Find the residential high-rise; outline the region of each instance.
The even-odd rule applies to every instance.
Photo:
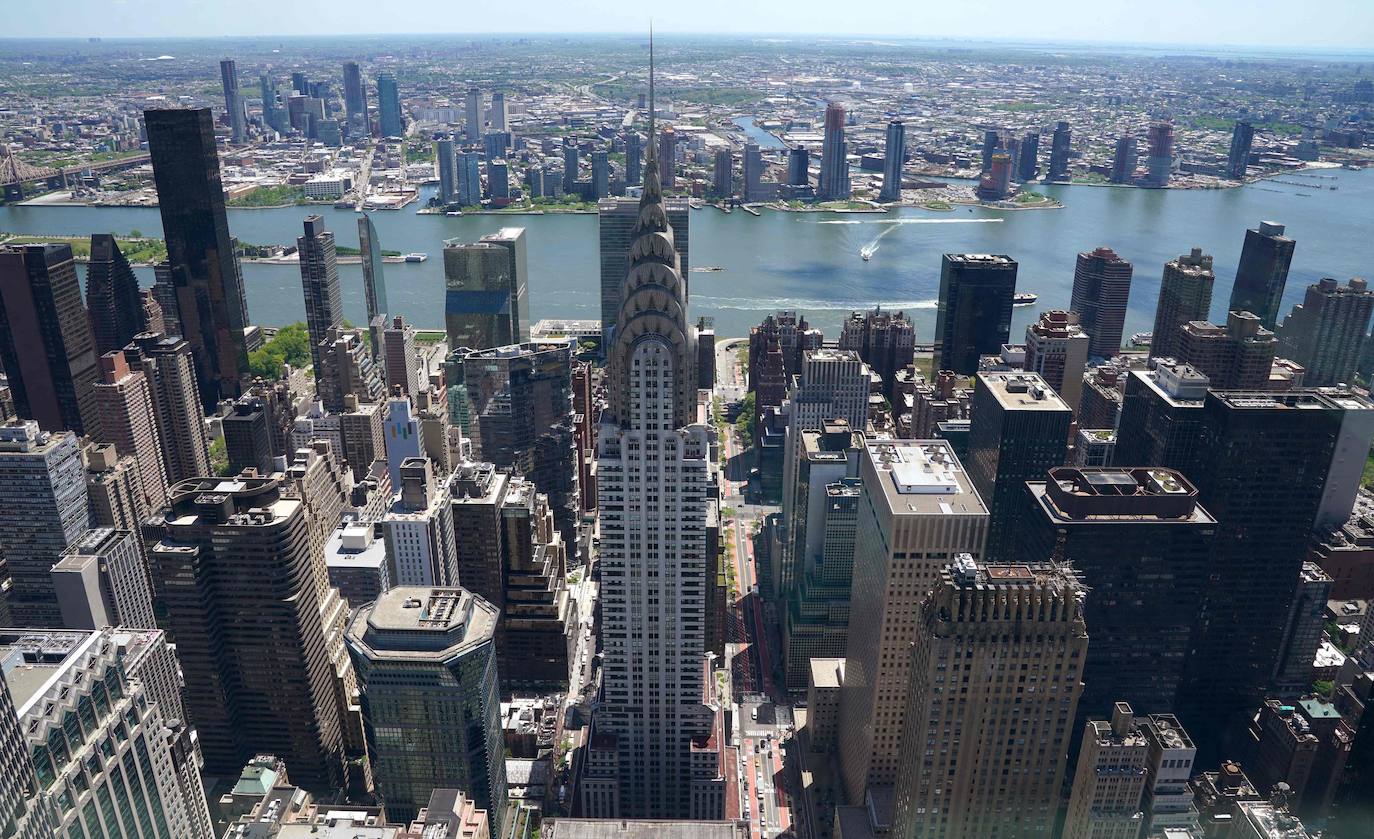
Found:
[[[496,233],[484,236],[476,243],[462,243],[455,239],[445,241],[444,255],[446,286],[445,318],[449,346],[453,349],[464,347],[478,350],[528,341],[530,324],[528,312],[528,275],[524,228],[503,228]]]
[[[168,508],[144,529],[145,545],[157,578],[183,583],[159,589],[159,601],[166,614],[166,628],[174,633],[186,683],[196,687],[185,694],[187,716],[197,729],[208,775],[235,774],[253,755],[270,751],[290,765],[292,782],[325,794],[344,786],[348,716],[344,703],[352,673],[334,645],[343,617],[337,592],[329,586],[323,553],[324,539],[336,523],[343,495],[313,488],[313,479],[332,469],[330,458],[311,450],[309,459],[285,476],[222,479],[196,477],[173,486]]]
[[[1208,377],[1210,388],[1233,390],[1267,390],[1278,342],[1273,333],[1261,326],[1259,318],[1250,312],[1229,311],[1225,327],[1205,321],[1189,321],[1178,330],[1176,352],[1177,360],[1191,366]]]
[[[66,550],[51,570],[56,596],[63,619],[62,626],[72,629],[100,629],[107,626],[130,628],[156,629],[152,590],[137,532],[98,527],[90,530]]]
[[[498,471],[492,463],[468,460],[457,465],[449,489],[453,524],[458,555],[458,575],[468,589],[502,611],[505,603],[506,580],[503,519],[501,512],[511,481],[516,479],[506,471]],[[498,653],[504,650],[498,638]]]
[[[1191,321],[1208,321],[1215,278],[1212,269],[1212,256],[1203,254],[1201,248],[1194,247],[1191,252],[1166,263],[1163,274],[1149,353],[1150,357],[1177,357],[1181,341],[1180,329]]]
[[[1063,839],[1135,839],[1139,836],[1144,817],[1141,806],[1148,775],[1149,743],[1133,715],[1132,707],[1127,702],[1114,702],[1110,720],[1091,719],[1087,722],[1068,805],[1066,820],[1062,835]],[[1079,698],[1079,716],[1087,710],[1087,698]],[[1089,655],[1098,638],[1094,632],[1089,647]]]
[[[1130,184],[1134,179],[1138,156],[1136,138],[1132,136],[1122,136],[1117,139],[1115,144],[1110,181],[1115,184]]]
[[[1198,749],[1176,716],[1169,714],[1151,714],[1137,719],[1149,745],[1146,787],[1142,805],[1144,815],[1141,836],[1161,836],[1166,829],[1196,829],[1198,812],[1192,800],[1192,790],[1189,784]]]
[[[1150,187],[1160,188],[1168,186],[1172,171],[1173,161],[1174,125],[1166,120],[1150,124],[1147,133],[1148,152],[1146,162],[1147,172],[1143,184]]]
[[[1026,373],[979,373],[974,388],[970,416],[968,475],[987,507],[990,516],[986,555],[997,561],[1010,561],[1015,554],[1027,508],[1025,482],[1043,479],[1047,470],[1064,464],[1072,413],[1067,403],[1056,395],[1038,375]]]
[[[1295,360],[1306,368],[1304,384],[1309,387],[1327,386],[1354,381],[1357,363],[1361,353],[1374,309],[1374,295],[1364,278],[1352,278],[1344,287],[1333,278],[1324,278],[1307,287],[1303,303],[1296,305],[1284,321],[1279,333],[1279,340],[1284,356]]]
[[[1076,262],[1070,309],[1078,313],[1081,325],[1090,337],[1089,352],[1092,357],[1109,358],[1120,353],[1133,269],[1132,264],[1117,255],[1110,247],[1099,247],[1092,252],[1080,252]]]
[[[1079,723],[1117,697],[1137,707],[1171,711],[1175,706],[1210,570],[1210,551],[1218,523],[1198,502],[1198,492],[1179,471],[1161,468],[1083,468],[1055,467],[1025,484],[1030,510],[1017,532],[1017,544],[1011,555],[1019,562],[1059,562],[1071,564],[1086,586],[1083,613],[1092,637],[1083,670],[1084,683]]]
[[[787,184],[791,186],[804,187],[809,186],[809,151],[803,146],[796,146],[788,149],[787,162]]]
[[[826,200],[847,200],[851,192],[845,133],[846,112],[844,106],[837,102],[829,102],[826,106],[819,178],[816,197]]]
[[[376,80],[378,103],[378,125],[381,137],[400,137],[404,135],[405,127],[396,77],[388,71],[377,74]]]
[[[859,504],[850,612],[865,618],[850,622],[841,697],[839,738],[841,772],[845,797],[852,804],[862,803],[868,787],[896,784],[902,765],[915,762],[902,759],[902,735],[909,709],[917,708],[907,702],[912,669],[911,644],[921,643],[923,634],[915,617],[931,591],[940,588],[942,569],[958,554],[982,557],[988,525],[988,510],[946,441],[868,441],[860,455],[859,475],[864,485]]]
[[[100,357],[101,379],[93,384],[96,405],[101,417],[101,441],[113,443],[120,455],[133,457],[141,474],[141,484],[149,510],[158,510],[165,504],[168,483],[163,450],[150,385],[143,371],[130,368],[122,351],[112,351]]]
[[[480,142],[484,132],[483,105],[482,91],[476,87],[469,87],[466,92],[465,101],[465,116],[464,129],[466,141],[470,143]]]
[[[347,642],[360,685],[370,758],[375,764],[379,795],[390,818],[407,822],[415,817],[436,789],[453,786],[466,790],[488,814],[491,839],[500,839],[507,793],[495,643],[498,612],[492,605],[461,587],[403,586],[386,591],[377,601],[357,611],[349,625]]]
[[[1260,794],[1271,794],[1280,783],[1287,784],[1290,809],[1311,824],[1325,823],[1357,733],[1327,697],[1302,690],[1297,700],[1266,699],[1249,725],[1249,734],[1253,757],[1247,764],[1249,776]]]
[[[317,376],[321,368],[320,355],[322,345],[331,329],[341,326],[343,318],[341,289],[338,270],[334,234],[325,229],[323,218],[313,213],[304,220],[304,235],[297,238],[297,244],[312,362]]]
[[[491,130],[499,132],[504,132],[508,130],[508,112],[504,92],[494,90],[491,95],[491,104],[490,108],[491,120]]]
[[[358,62],[349,61],[342,64],[345,113],[351,129],[355,123],[361,128],[365,128],[367,120],[367,96],[366,89]]]
[[[398,387],[405,396],[416,396],[422,388],[420,366],[416,354],[415,329],[398,314],[384,329],[382,344],[383,348],[384,378],[388,389],[393,395]]]
[[[1333,579],[1314,563],[1304,561],[1300,574],[1299,581],[1291,601],[1279,657],[1275,664],[1272,688],[1275,693],[1290,698],[1308,693],[1314,681],[1314,663],[1322,643],[1325,630],[1327,604],[1331,598]]]
[[[236,400],[230,413],[222,418],[221,425],[230,475],[238,475],[245,469],[253,469],[260,477],[272,474],[274,456],[268,409],[261,398],[246,395]]]
[[[990,171],[992,158],[1002,147],[1002,139],[1001,132],[994,127],[984,130],[980,156],[981,160],[980,175],[985,175]]]
[[[240,144],[245,143],[247,122],[246,105],[240,90],[236,62],[232,59],[222,59],[220,65],[226,113],[231,130],[231,143]]]
[[[438,179],[438,187],[437,198],[440,203],[449,204],[456,202],[457,182],[457,176],[455,168],[455,142],[451,139],[445,138],[434,141],[434,146]]]
[[[139,468],[132,457],[119,455],[112,443],[88,444],[82,451],[88,499],[90,526],[139,531],[151,512],[142,489]]]
[[[369,216],[362,214],[358,220],[358,229],[362,259],[365,299],[369,326],[379,316],[388,312],[386,291],[383,268],[382,250],[375,226]]]
[[[1286,236],[1284,224],[1262,220],[1258,226],[1247,230],[1228,307],[1229,311],[1249,311],[1259,316],[1263,327],[1272,330],[1276,328],[1289,269],[1296,245],[1295,240]]]
[[[597,441],[603,664],[601,703],[593,724],[601,737],[608,737],[618,765],[618,817],[719,818],[723,812],[725,779],[716,766],[697,759],[699,744],[708,741],[716,725],[716,712],[706,704],[706,602],[710,562],[707,519],[714,505],[715,469],[707,427],[697,423],[696,335],[687,314],[686,273],[675,246],[675,233],[662,197],[660,164],[651,142],[644,165],[645,174],[638,216],[630,235],[627,270],[621,274],[620,305],[608,354],[607,406]]]
[[[888,122],[886,133],[883,179],[879,201],[897,202],[901,200],[901,192],[902,170],[905,157],[905,125],[901,119],[894,119]]]
[[[1091,648],[1082,610],[1083,587],[1072,570],[1056,565],[984,565],[964,554],[942,571],[935,588],[908,622],[915,646],[911,659],[902,747],[905,753],[896,787],[892,835],[906,839],[935,835],[957,839],[1047,836],[1053,833],[1065,770],[1070,731],[1078,701],[1084,656]]]
[[[715,196],[720,199],[725,199],[733,196],[733,156],[729,148],[721,148],[716,151],[714,156],[712,182],[712,190]]]
[[[892,403],[896,402],[897,374],[911,365],[914,359],[915,333],[914,326],[904,312],[882,311],[880,307],[863,313],[853,312],[843,324],[838,346],[841,350],[854,350],[872,371],[881,377],[883,395]]]
[[[1233,180],[1244,180],[1251,153],[1254,135],[1254,129],[1252,123],[1248,120],[1237,120],[1234,126],[1227,162],[1227,176]]]
[[[591,156],[591,195],[595,201],[610,195],[610,166],[608,153],[604,150],[595,150]]]
[[[601,200],[598,204],[599,246],[602,336],[603,354],[612,343],[612,331],[621,306],[622,285],[629,266],[629,252],[639,214],[639,202],[633,198]],[[663,201],[669,223],[674,229],[674,242],[685,283],[688,278],[689,264],[688,243],[690,216],[688,200],[680,198]]]
[[[1039,321],[1027,327],[1025,338],[1026,351],[1024,371],[1039,374],[1076,414],[1081,401],[1084,372],[1087,361],[1090,338],[1079,324],[1077,313],[1058,310],[1050,310],[1041,313]]]
[[[579,171],[579,159],[580,151],[577,144],[565,141],[563,152],[564,165],[563,174],[563,190],[565,194],[575,194],[577,189],[577,179]]]
[[[573,348],[567,341],[509,345],[473,352],[463,361],[473,457],[513,471],[532,480],[539,491],[547,495],[565,545],[575,550],[581,513],[578,478],[578,454],[572,396],[571,364]]]
[[[671,189],[675,187],[675,176],[677,156],[677,135],[672,126],[666,126],[658,136],[658,151],[661,185],[663,189]]]
[[[111,234],[92,234],[90,242],[90,259],[86,274],[86,299],[97,353],[101,354],[123,348],[137,334],[146,330],[147,324],[137,278],[114,238]]]
[[[194,359],[191,347],[185,339],[148,332],[136,335],[133,342],[124,348],[124,356],[131,369],[142,369],[150,388],[168,483],[173,484],[190,477],[209,474],[209,444],[194,367]]]
[[[848,623],[848,605],[859,494],[858,455],[864,438],[844,421],[827,421],[820,430],[803,430],[799,455],[796,459],[794,483],[783,487],[790,500],[790,515],[783,523],[783,570],[771,576],[777,581],[786,607],[783,649],[788,690],[805,689],[810,659],[843,657]]]
[[[503,667],[502,684],[525,689],[561,689],[569,683],[570,640],[579,629],[576,600],[569,596],[566,586],[566,546],[557,530],[547,498],[528,479],[512,478],[501,507],[505,581],[498,652]]]
[[[743,150],[742,161],[742,176],[743,184],[740,191],[744,200],[748,202],[756,202],[764,200],[774,193],[769,191],[774,189],[771,184],[766,190],[762,182],[762,177],[764,170],[764,164],[760,147],[757,143],[746,143]]]
[[[1069,180],[1069,159],[1071,144],[1071,132],[1069,123],[1065,121],[1059,121],[1056,125],[1052,137],[1051,152],[1046,180],[1053,182],[1062,182]]]
[[[89,319],[81,299],[81,290],[70,245],[35,244],[14,246],[0,245],[0,359],[19,416],[36,420],[45,431],[99,434],[99,416],[91,387],[98,376],[97,353]]]
[[[635,131],[630,131],[625,136],[625,177],[627,184],[636,184],[642,180],[642,149],[643,141],[641,136]]]
[[[945,254],[942,258],[939,299],[936,318],[933,370],[949,370],[965,376],[978,372],[980,356],[998,353],[1009,340],[1018,264],[1009,255]]]
[[[145,833],[200,839],[215,839],[197,763],[194,734],[172,709],[160,707],[154,685],[127,671],[115,630],[43,632],[19,628],[0,631],[0,653],[6,662],[4,674],[27,742],[24,749],[31,768],[6,777],[6,789],[16,779],[23,786],[36,770],[35,794],[29,804],[38,819],[51,818],[53,828],[42,836],[114,837],[136,835],[140,825]]]
[[[193,354],[203,409],[211,414],[220,399],[237,396],[241,391],[241,377],[248,364],[243,330],[249,325],[245,295],[234,240],[230,239],[210,109],[145,110],[145,122],[179,323]]]
[[[67,549],[86,532],[88,525],[86,483],[76,436],[70,432],[48,433],[31,420],[19,420],[0,427],[0,554],[9,583],[7,598],[11,623],[28,627],[61,627],[61,618],[49,571]]]
[[[1024,183],[1034,180],[1039,175],[1038,155],[1040,135],[1038,131],[1031,131],[1026,133],[1021,142],[1019,151],[1017,179]]]

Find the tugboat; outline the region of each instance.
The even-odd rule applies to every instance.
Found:
[[[1038,294],[1029,292],[1014,293],[1013,302],[1014,307],[1024,307],[1034,305],[1038,300]]]

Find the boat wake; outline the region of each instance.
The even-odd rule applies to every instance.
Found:
[[[753,311],[760,310],[839,311],[864,311],[878,306],[893,310],[934,310],[938,304],[937,299],[899,301],[887,300],[820,300],[789,298],[746,298],[693,295],[692,305],[716,309]]]

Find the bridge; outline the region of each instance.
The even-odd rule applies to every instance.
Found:
[[[5,202],[23,200],[26,185],[43,182],[49,190],[61,189],[66,186],[69,177],[89,172],[98,173],[130,168],[148,163],[151,156],[145,152],[139,154],[101,162],[57,168],[30,165],[21,160],[6,146],[0,146],[0,185],[3,189]]]

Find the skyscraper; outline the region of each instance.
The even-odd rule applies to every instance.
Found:
[[[968,475],[990,513],[986,555],[997,561],[1010,561],[1014,556],[1020,528],[1027,507],[1025,481],[1042,479],[1048,469],[1063,465],[1072,415],[1071,409],[1038,375],[1026,373],[980,373],[974,390],[970,414]]]
[[[1149,371],[1130,371],[1121,387],[1122,401],[1114,461],[1121,464],[1150,463],[1181,469],[1188,476],[1188,467],[1196,461],[1203,404],[1210,382],[1207,376],[1189,365],[1180,362],[1166,363],[1161,360]]]
[[[357,221],[362,259],[365,299],[369,326],[377,317],[388,313],[388,308],[383,267],[382,250],[375,226],[369,216],[362,214]]]
[[[376,78],[378,102],[378,120],[379,130],[382,137],[402,137],[405,129],[396,77],[389,72],[381,72]]]
[[[1084,372],[1088,356],[1089,337],[1079,324],[1077,314],[1060,310],[1050,310],[1041,313],[1039,321],[1028,326],[1025,335],[1026,352],[1024,371],[1039,374],[1076,414],[1081,401]]]
[[[501,839],[507,793],[495,643],[498,612],[491,604],[461,587],[393,587],[353,616],[346,641],[359,679],[370,758],[375,762],[379,794],[391,819],[409,822],[429,800],[432,790],[458,786],[488,812],[491,839]]]
[[[266,127],[284,134],[289,134],[291,127],[279,100],[277,85],[274,79],[267,73],[262,73],[260,77],[260,97],[262,101],[263,121]]]
[[[114,238],[111,234],[92,234],[90,244],[90,258],[86,275],[86,301],[98,354],[121,349],[131,341],[134,335],[144,331],[147,326],[137,278]]]
[[[1048,172],[1045,180],[1055,182],[1062,182],[1069,180],[1069,159],[1071,144],[1071,133],[1069,123],[1065,121],[1059,121],[1056,125],[1052,137],[1051,152]]]
[[[1228,177],[1233,180],[1244,180],[1253,144],[1254,130],[1252,123],[1248,120],[1237,120],[1234,127],[1228,155],[1227,170]]]
[[[1289,269],[1296,243],[1285,235],[1285,226],[1277,222],[1261,221],[1258,226],[1247,230],[1241,255],[1228,307],[1229,311],[1248,311],[1259,316],[1262,326],[1271,330],[1276,328]]]
[[[1173,163],[1173,123],[1166,121],[1158,121],[1150,125],[1147,134],[1148,151],[1146,163],[1147,171],[1143,184],[1152,187],[1161,188],[1168,185],[1171,175]]]
[[[326,338],[330,329],[341,326],[343,318],[341,289],[338,272],[334,233],[325,229],[321,215],[313,214],[304,219],[304,236],[298,237],[297,244],[312,362],[318,377],[321,367],[320,362],[321,344]]]
[[[1206,587],[1216,520],[1198,501],[1198,492],[1179,471],[1162,468],[1055,468],[1024,484],[1031,510],[1018,531],[1014,560],[1029,563],[1054,561],[1072,565],[1086,587],[1083,614],[1092,636],[1083,671],[1084,682],[1078,724],[1117,697],[1138,706],[1170,711],[1175,707]]]
[[[693,759],[696,742],[711,735],[717,716],[706,704],[706,599],[708,582],[708,516],[712,508],[713,462],[708,430],[697,422],[696,336],[687,314],[686,286],[660,184],[661,172],[652,142],[645,159],[645,179],[620,294],[621,303],[608,356],[607,390],[609,403],[597,441],[598,503],[601,526],[603,685],[596,730],[611,739],[618,763],[619,817],[719,818],[723,810],[723,779],[713,767]],[[654,138],[651,43],[649,137]]]
[[[1016,261],[1006,255],[946,254],[942,258],[939,298],[934,339],[934,370],[948,370],[965,375],[976,373],[981,355],[996,354],[1009,339],[1018,265]]]
[[[598,150],[591,153],[591,194],[596,201],[609,195],[610,171],[610,166],[608,154],[605,150]]]
[[[1090,335],[1089,354],[1094,357],[1109,358],[1118,354],[1121,347],[1133,268],[1132,264],[1118,256],[1111,248],[1103,246],[1089,252],[1079,252],[1076,263],[1070,309],[1078,313],[1082,327]]]
[[[254,469],[259,476],[272,474],[274,456],[268,409],[261,398],[245,395],[236,400],[230,413],[220,420],[228,465],[229,474],[238,475],[245,469]]]
[[[138,466],[131,457],[119,455],[112,443],[88,444],[81,453],[86,470],[85,475],[91,526],[137,531],[151,514],[142,488]]]
[[[446,286],[445,318],[449,347],[456,349],[462,347],[481,349],[518,343],[528,339],[529,327],[527,288],[528,280],[524,228],[503,228],[496,233],[484,236],[476,243],[463,243],[456,239],[446,240],[444,251]]]
[[[240,144],[245,141],[247,124],[246,105],[241,94],[236,63],[233,59],[222,59],[220,65],[226,113],[231,129],[231,143]]]
[[[61,627],[61,617],[49,571],[65,551],[86,532],[88,524],[86,482],[76,437],[70,432],[48,433],[31,420],[20,420],[0,427],[0,552],[10,584],[7,596],[10,619],[14,625],[29,627]]]
[[[454,586],[459,576],[453,526],[447,486],[448,474],[436,479],[432,463],[426,457],[411,457],[401,461],[395,499],[380,522],[385,541],[390,580],[398,586]]]
[[[756,143],[746,143],[743,151],[741,171],[743,183],[740,191],[745,201],[752,202],[764,200],[772,188],[771,184],[766,190],[762,182],[764,167],[760,146]]]
[[[477,152],[458,152],[455,159],[456,175],[455,202],[463,206],[481,206],[483,195],[480,168],[481,154]]]
[[[234,241],[230,239],[210,110],[171,109],[145,111],[145,120],[179,321],[194,358],[203,408],[210,414],[220,399],[240,394],[242,373],[248,365],[243,331],[249,325],[243,286]]]
[[[666,126],[658,136],[658,156],[660,172],[661,187],[667,189],[675,188],[675,179],[677,156],[677,135],[672,126]]]
[[[122,351],[111,351],[100,358],[101,378],[93,384],[96,405],[101,415],[101,441],[114,444],[120,455],[133,457],[141,474],[141,484],[148,510],[158,510],[165,504],[168,481],[166,476],[163,450],[149,382],[142,369],[131,369]]]
[[[466,92],[465,101],[465,138],[468,143],[480,142],[484,131],[482,91],[476,87],[469,87]]]
[[[961,555],[941,573],[934,590],[916,614],[906,706],[901,773],[896,786],[892,835],[906,839],[934,835],[957,839],[979,839],[990,836],[1049,836],[1053,831],[1066,764],[1069,730],[1077,706],[1084,656],[1091,648],[1082,610],[1083,587],[1072,571],[1056,565],[985,565]],[[920,755],[929,750],[929,763]]]
[[[1212,270],[1212,256],[1203,254],[1201,248],[1194,247],[1191,252],[1166,263],[1161,283],[1149,353],[1150,357],[1176,357],[1181,341],[1181,328],[1190,321],[1205,321],[1209,319],[1215,277]]]
[[[642,175],[642,137],[635,131],[630,131],[625,137],[626,157],[625,170],[626,183],[631,184],[640,183]]]
[[[144,529],[148,557],[162,579],[184,582],[158,592],[188,685],[197,686],[185,694],[187,716],[198,729],[207,774],[236,774],[253,755],[270,751],[290,765],[293,783],[325,794],[343,786],[347,717],[343,702],[353,671],[338,661],[343,616],[337,592],[329,586],[323,552],[324,538],[335,525],[342,503],[342,486],[315,489],[314,480],[333,469],[332,458],[311,450],[309,459],[286,476],[235,479],[195,478],[173,486],[168,508]]]
[[[612,344],[612,333],[621,305],[622,285],[629,266],[629,252],[639,214],[639,202],[633,198],[604,199],[598,203],[598,215],[602,340],[603,354]],[[674,242],[685,283],[689,275],[689,240],[690,218],[688,200],[681,198],[663,200],[668,220],[674,231]]]
[[[1116,184],[1127,184],[1133,182],[1138,155],[1136,138],[1132,136],[1123,136],[1118,138],[1115,144],[1110,181]]]
[[[904,719],[912,706],[907,703],[912,660],[909,647],[921,639],[915,616],[929,593],[940,586],[942,569],[959,553],[982,558],[989,512],[946,441],[868,441],[860,455],[859,475],[864,485],[858,512],[850,613],[864,618],[850,622],[840,709],[840,766],[846,800],[852,804],[863,803],[866,788],[897,783],[901,765],[915,762],[901,757]]]
[[[99,420],[91,387],[98,374],[94,339],[89,319],[81,301],[80,285],[70,245],[38,244],[0,247],[0,357],[19,416],[36,420],[44,430],[55,433],[69,430],[94,434],[99,432]]]
[[[1026,133],[1021,142],[1018,158],[1018,166],[1017,179],[1023,182],[1028,182],[1034,179],[1039,174],[1038,159],[1038,154],[1040,135],[1037,131],[1031,131]]]
[[[791,186],[805,187],[809,186],[809,152],[804,146],[796,146],[788,149],[787,160],[787,184]]]
[[[46,839],[54,834],[50,821],[51,814],[46,807],[34,807],[31,801],[38,795],[40,790],[24,730],[21,726],[12,695],[5,678],[0,675],[0,770],[4,771],[6,782],[0,786],[0,821],[14,839]]]
[[[367,98],[366,89],[358,63],[353,61],[343,63],[343,83],[345,106],[345,114],[351,129],[355,123],[365,129],[367,120]]]
[[[722,199],[728,198],[733,194],[732,183],[733,156],[729,148],[716,149],[713,166],[712,189],[715,196]]]
[[[816,196],[824,200],[847,200],[850,196],[850,182],[845,135],[845,124],[846,114],[844,106],[837,102],[829,102],[826,107],[820,172]]]
[[[1284,356],[1295,360],[1306,368],[1304,383],[1308,387],[1333,385],[1353,381],[1374,308],[1374,295],[1364,278],[1352,278],[1344,287],[1333,278],[1324,278],[1307,287],[1303,303],[1296,305],[1285,319],[1278,335]]]
[[[909,318],[902,312],[891,312],[876,308],[863,313],[852,312],[843,325],[838,344],[840,350],[854,350],[871,370],[882,378],[883,395],[891,402],[896,402],[896,378],[898,373],[910,366],[914,358],[915,330]]]
[[[1113,702],[1110,720],[1092,718],[1086,724],[1069,801],[1063,839],[1135,839],[1139,836],[1144,818],[1141,806],[1148,775],[1149,743],[1129,703]],[[1080,714],[1091,712],[1087,699],[1081,698],[1079,704]],[[1089,651],[1098,642],[1094,632]]]
[[[51,570],[64,627],[72,629],[99,629],[109,626],[128,628],[156,629],[152,592],[140,540],[134,531],[97,527],[90,530],[67,550]]]
[[[443,203],[452,203],[456,201],[457,179],[454,140],[445,138],[434,141],[438,179],[438,186],[437,199]]]
[[[491,118],[491,130],[498,132],[504,132],[508,130],[508,116],[505,95],[502,91],[494,91],[491,95],[491,104],[490,108]]]
[[[395,389],[399,387],[402,394],[408,396],[417,396],[422,387],[420,365],[417,361],[415,331],[411,325],[407,324],[402,316],[397,315],[387,326],[383,334],[383,347],[384,377],[388,392],[394,393]]]
[[[471,352],[464,360],[465,386],[474,458],[508,468],[533,481],[539,492],[547,495],[565,545],[577,546],[577,526],[581,518],[578,479],[578,458],[571,378],[572,346],[566,341],[501,346]]]
[[[1248,312],[1230,311],[1224,327],[1205,321],[1191,321],[1180,328],[1176,359],[1191,366],[1208,377],[1210,388],[1225,390],[1267,390],[1278,342],[1272,332],[1260,326],[1258,317]]]
[[[880,201],[896,202],[901,200],[901,192],[902,170],[905,157],[905,125],[900,119],[893,119],[887,124],[883,178],[883,183],[879,198]]]
[[[123,351],[130,368],[141,369],[147,378],[153,403],[168,482],[172,484],[191,477],[209,474],[208,440],[197,383],[191,346],[180,337],[170,337],[154,333],[140,333]]]
[[[580,151],[577,144],[565,141],[563,152],[564,163],[563,176],[563,190],[565,194],[575,194],[577,187],[577,180],[579,172],[579,157]]]

